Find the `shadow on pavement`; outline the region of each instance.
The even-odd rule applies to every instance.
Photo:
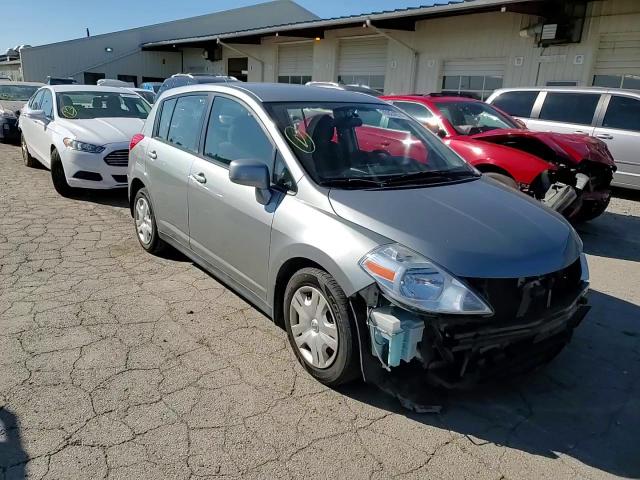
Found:
[[[115,207],[128,209],[129,207],[126,187],[112,190],[92,190],[84,189],[79,191],[72,198],[76,200],[88,202]]]
[[[496,444],[537,456],[552,458],[568,456],[584,464],[611,474],[636,478],[640,475],[640,370],[640,307],[593,290],[589,296],[593,309],[576,331],[571,342],[556,359],[536,372],[505,384],[483,386],[473,391],[447,394],[442,415],[416,414],[402,409],[397,401],[372,386],[360,384],[341,388],[342,393],[358,400],[405,416],[423,424],[460,433],[477,445]]]
[[[0,408],[0,476],[17,480],[26,479],[25,468],[25,463],[28,459],[26,453],[23,448],[19,427],[16,416],[10,411],[6,409]]]
[[[593,221],[579,225],[576,228],[584,243],[584,249],[585,253],[598,256],[640,262],[640,217],[609,212],[605,213]]]

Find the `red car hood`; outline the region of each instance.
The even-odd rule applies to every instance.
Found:
[[[478,134],[471,135],[470,138],[481,141],[485,141],[509,146],[509,141],[518,139],[531,141],[532,146],[539,142],[543,144],[556,155],[556,160],[565,160],[575,164],[579,163],[585,160],[615,166],[614,160],[605,143],[596,138],[580,134],[564,134],[549,132],[538,132],[521,129],[497,129]],[[544,158],[549,161],[553,161],[553,158]],[[529,152],[535,154],[538,152]]]

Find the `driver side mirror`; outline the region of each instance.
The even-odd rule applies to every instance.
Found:
[[[271,184],[269,171],[266,165],[258,160],[249,159],[245,160],[235,160],[231,162],[229,170],[229,178],[231,182],[241,185],[253,187],[256,189],[256,199],[260,204],[264,205],[268,204],[271,199],[272,193],[270,188]]]
[[[48,120],[43,110],[32,110],[28,112],[23,112],[27,118],[30,118],[34,120],[39,120],[44,122]]]

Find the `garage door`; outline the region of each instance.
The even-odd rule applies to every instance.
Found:
[[[445,61],[444,65],[442,87],[442,91],[446,93],[461,93],[468,94],[476,98],[483,100],[487,98],[495,89],[502,87],[505,67],[506,62],[505,58],[487,58],[485,59],[453,59]]]
[[[313,42],[278,46],[278,82],[283,83],[304,84],[311,80],[313,67]]]
[[[620,34],[606,34],[601,36],[596,61],[593,81],[593,85],[614,88],[622,87],[636,89],[640,88],[640,33],[632,32]]]
[[[384,87],[387,59],[387,40],[382,37],[372,37],[370,38],[346,39],[341,41],[339,46],[338,69],[338,81],[348,84],[358,84],[367,85],[376,90],[383,91]]]

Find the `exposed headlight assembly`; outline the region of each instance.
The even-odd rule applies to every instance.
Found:
[[[397,243],[382,246],[375,249],[363,257],[359,263],[366,272],[373,277],[381,289],[390,299],[410,308],[426,312],[444,314],[465,314],[488,315],[493,314],[492,309],[476,294],[465,285],[439,266],[421,255]]]
[[[105,147],[82,142],[69,138],[64,138],[63,141],[64,145],[69,148],[78,151],[89,153],[97,154],[103,152],[105,149]]]

